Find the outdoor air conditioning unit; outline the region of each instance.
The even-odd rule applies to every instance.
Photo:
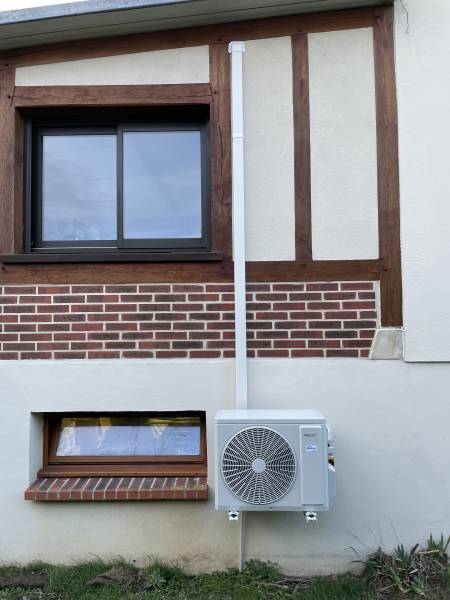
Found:
[[[216,509],[238,515],[240,511],[304,511],[308,520],[315,520],[317,511],[328,511],[330,499],[335,493],[334,451],[330,432],[323,414],[313,410],[223,410],[216,414],[216,480],[215,499]]]

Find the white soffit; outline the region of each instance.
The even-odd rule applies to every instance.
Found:
[[[0,11],[0,49],[10,49],[68,40],[84,39],[139,32],[181,28],[202,25],[319,11],[376,5],[381,2],[374,0],[88,0],[83,2],[62,4],[21,10]]]

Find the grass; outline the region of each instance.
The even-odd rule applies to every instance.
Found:
[[[25,567],[9,566],[0,567],[0,600],[224,600],[379,600],[384,597],[393,600],[420,598],[428,600],[450,600],[450,575],[447,552],[450,542],[441,537],[437,542],[430,538],[426,547],[421,550],[417,545],[407,551],[402,545],[395,549],[392,554],[387,554],[380,549],[363,561],[364,571],[361,577],[348,575],[308,578],[291,578],[283,576],[277,565],[254,560],[247,562],[242,574],[235,569],[209,574],[188,576],[177,566],[154,562],[143,570],[123,562],[105,563],[98,560],[73,566],[61,566],[36,563]],[[42,589],[26,587],[30,577],[41,578]]]

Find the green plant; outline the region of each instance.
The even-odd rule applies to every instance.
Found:
[[[436,542],[431,535],[425,549],[419,549],[418,543],[408,550],[402,545],[397,546],[391,554],[386,553],[380,548],[363,562],[360,558],[357,562],[364,564],[364,571],[363,575],[368,584],[381,596],[387,596],[397,592],[404,594],[412,593],[424,597],[430,592],[448,584],[449,565],[447,552],[450,542],[450,538],[445,542],[442,534],[440,539]]]

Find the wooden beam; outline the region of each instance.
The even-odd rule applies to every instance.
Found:
[[[15,230],[14,207],[15,188],[14,184],[16,151],[15,138],[15,119],[14,108],[12,104],[12,97],[14,92],[15,78],[15,69],[7,69],[0,72],[0,253],[13,253],[15,249],[14,234]]]
[[[380,281],[381,295],[381,326],[402,326],[402,289],[401,266],[400,228],[399,174],[398,153],[398,132],[393,22],[393,7],[377,7],[377,17],[373,31],[374,43],[376,100],[378,182],[379,255],[384,263]]]
[[[150,85],[111,85],[49,86],[17,86],[14,91],[12,102],[14,108],[34,107],[53,107],[57,106],[72,107],[87,106],[91,107],[114,106],[131,106],[135,105],[142,106],[176,104],[209,104],[211,100],[211,93],[210,84],[172,84]]]
[[[292,37],[293,99],[294,125],[294,172],[295,194],[295,236],[296,260],[312,260],[311,196],[310,134],[309,82],[308,34],[299,34]]]
[[[35,264],[0,264],[0,284],[52,284],[69,283],[74,284],[139,283],[178,283],[233,282],[233,264],[229,259],[222,262],[136,263]],[[373,260],[335,261],[287,261],[247,262],[247,277],[250,282],[320,281],[347,280],[352,281],[378,280],[383,267],[382,261]]]
[[[302,14],[181,29],[141,33],[91,39],[74,40],[0,52],[0,69],[98,57],[158,50],[229,42],[235,39],[257,39],[292,35],[300,33],[349,29],[373,26],[374,20],[373,8],[358,8],[355,9]]]
[[[213,250],[223,252],[226,259],[231,259],[232,253],[232,201],[231,178],[231,106],[230,61],[227,44],[212,44],[209,51],[210,61],[210,83],[212,96],[211,111],[211,186],[212,208],[212,230]]]

